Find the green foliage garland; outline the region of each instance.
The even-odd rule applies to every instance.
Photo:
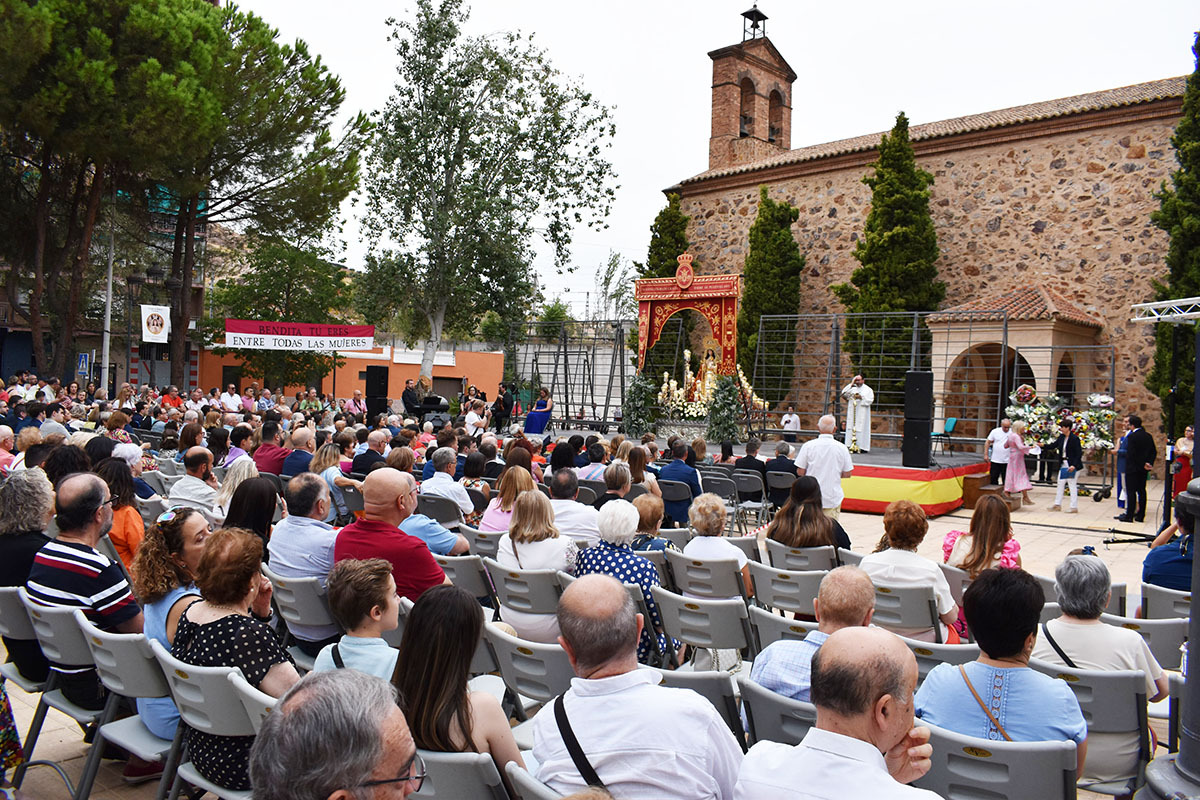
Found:
[[[738,419],[742,411],[740,403],[737,383],[732,376],[724,375],[718,378],[710,405],[706,438],[710,443],[719,443],[725,441],[738,441],[739,436]]]
[[[627,436],[634,438],[652,430],[655,422],[655,400],[658,388],[645,372],[639,372],[634,377],[626,391],[622,408],[623,424]]]

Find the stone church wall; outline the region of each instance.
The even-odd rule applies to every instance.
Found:
[[[1161,434],[1159,401],[1142,384],[1152,364],[1154,344],[1152,327],[1128,322],[1131,304],[1153,300],[1151,281],[1165,275],[1166,234],[1150,224],[1150,213],[1159,207],[1153,195],[1177,164],[1169,141],[1176,120],[1159,118],[999,143],[979,143],[966,148],[922,155],[922,142],[917,143],[918,164],[935,176],[930,202],[940,245],[939,273],[948,286],[943,308],[1037,282],[1056,290],[1105,323],[1095,343],[1115,346],[1117,409],[1141,414],[1152,432]],[[827,287],[847,280],[858,265],[852,254],[870,205],[871,191],[860,179],[870,171],[861,158],[856,163],[824,169],[810,161],[794,165],[792,175],[763,180],[753,173],[684,185],[682,210],[691,217],[688,233],[697,273],[741,271],[745,259],[749,228],[755,219],[759,183],[767,183],[772,199],[785,200],[801,210],[792,232],[807,260],[798,314],[840,312],[843,308]]]

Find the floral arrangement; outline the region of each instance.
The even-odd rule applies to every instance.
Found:
[[[684,350],[683,357],[685,366],[682,384],[671,377],[669,372],[664,372],[658,395],[658,402],[668,417],[683,420],[707,419],[719,377],[715,368],[707,369],[702,380],[695,376],[690,367],[691,350]],[[740,366],[737,370],[736,385],[740,397],[755,410],[767,409],[767,402],[756,395]]]
[[[1010,401],[1019,405],[1032,405],[1037,399],[1037,394],[1035,388],[1027,384],[1021,384],[1010,396]]]
[[[1093,393],[1087,396],[1088,409],[1072,410],[1059,395],[1049,394],[1039,398],[1032,386],[1021,385],[1009,397],[1011,404],[1004,410],[1009,419],[1025,421],[1028,425],[1027,438],[1042,447],[1052,444],[1059,436],[1058,425],[1065,419],[1073,419],[1075,431],[1079,438],[1084,451],[1101,451],[1113,449],[1114,445],[1112,424],[1116,416],[1111,407],[1115,401],[1111,396]]]

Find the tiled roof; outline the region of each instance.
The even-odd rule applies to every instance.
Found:
[[[931,323],[987,319],[998,319],[1005,317],[1010,321],[1047,320],[1060,320],[1086,327],[1103,328],[1105,323],[1080,308],[1057,292],[1040,286],[1022,288],[1002,294],[978,298],[930,315],[926,320]],[[981,312],[994,312],[991,316]]]
[[[911,141],[918,141],[1054,118],[1165,99],[1180,98],[1184,95],[1186,78],[1181,76],[977,114],[909,127]],[[685,184],[705,179],[737,174],[788,164],[817,160],[832,156],[876,149],[885,131],[791,150],[766,160],[704,172],[680,182]]]

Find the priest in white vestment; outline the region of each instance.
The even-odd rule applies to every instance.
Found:
[[[845,438],[845,444],[854,452],[856,448],[866,453],[870,450],[871,414],[870,408],[874,398],[873,390],[866,385],[861,375],[856,375],[848,385],[842,390],[841,395],[847,402]]]

